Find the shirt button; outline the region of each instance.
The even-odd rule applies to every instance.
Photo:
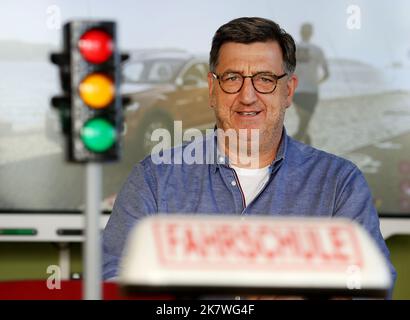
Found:
[[[236,181],[234,179],[231,183],[232,186],[236,186]]]
[[[222,156],[221,155],[218,159],[219,163],[224,163],[224,157]]]

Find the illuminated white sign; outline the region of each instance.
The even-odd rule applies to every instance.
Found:
[[[131,234],[122,260],[119,281],[125,288],[158,288],[158,292],[171,288],[188,288],[216,292],[220,289],[245,292],[249,290],[256,293],[259,288],[265,292],[324,292],[359,295],[363,292],[375,296],[382,296],[390,288],[391,282],[389,270],[383,256],[374,242],[363,228],[356,223],[345,219],[292,218],[252,217],[196,215],[159,215],[146,218],[139,222]]]

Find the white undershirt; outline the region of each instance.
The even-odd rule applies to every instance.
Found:
[[[264,187],[269,178],[269,166],[263,168],[255,169],[251,169],[241,168],[231,165],[231,166],[235,171],[238,177],[240,185],[245,197],[246,206],[254,200],[254,199]]]

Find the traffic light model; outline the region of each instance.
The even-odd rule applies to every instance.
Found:
[[[59,66],[61,83],[64,95],[59,97],[53,97],[52,105],[60,110],[63,132],[66,137],[66,157],[69,162],[105,162],[114,161],[120,159],[121,145],[120,137],[123,130],[123,114],[122,99],[120,95],[120,63],[127,58],[118,52],[116,37],[116,23],[106,21],[73,21],[64,25],[63,33],[64,53],[52,54],[51,61]]]

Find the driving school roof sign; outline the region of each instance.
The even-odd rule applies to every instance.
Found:
[[[338,294],[383,296],[390,285],[390,276],[384,259],[367,234],[356,224],[347,220],[331,219],[288,219],[265,217],[210,216],[160,215],[142,220],[131,234],[123,259],[120,281],[126,288],[160,291],[193,291],[211,293],[229,292],[264,293],[312,293],[325,292]]]

